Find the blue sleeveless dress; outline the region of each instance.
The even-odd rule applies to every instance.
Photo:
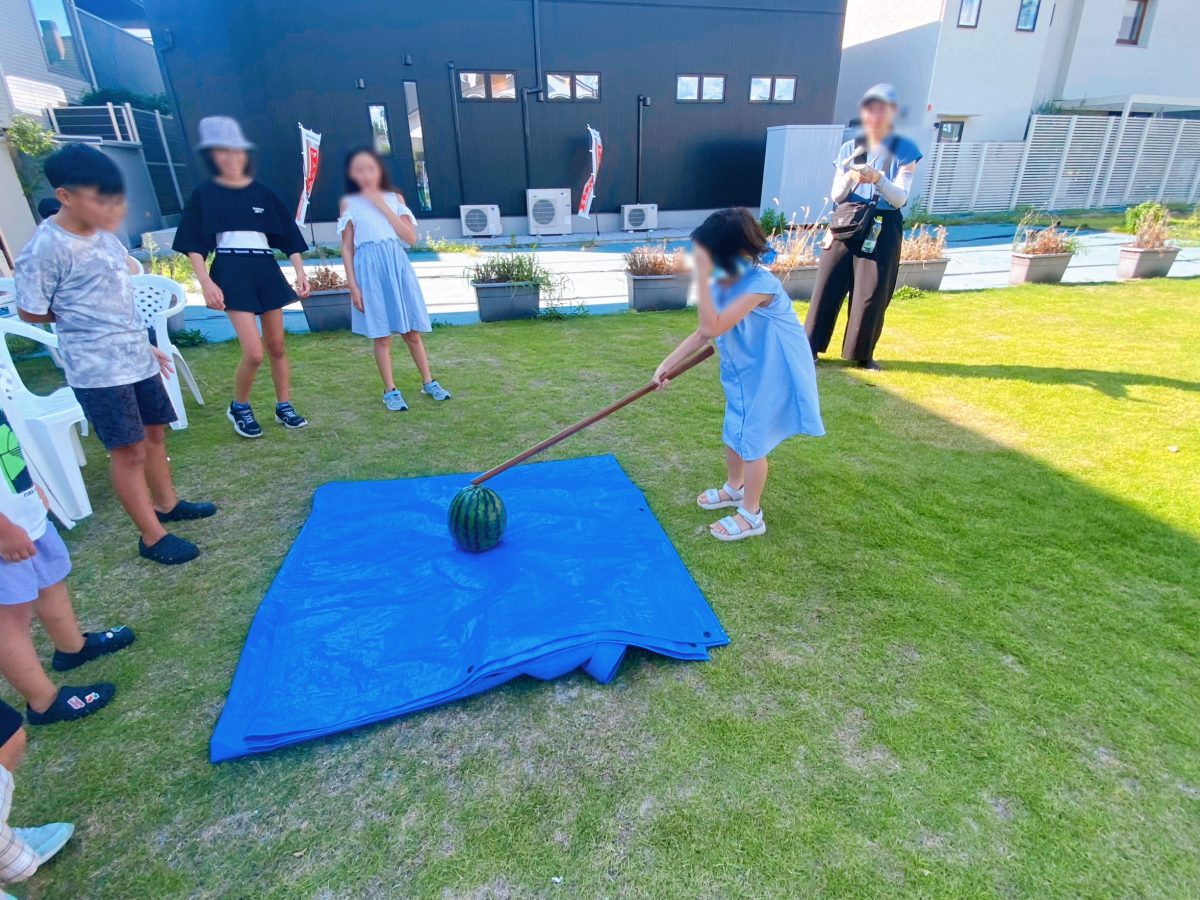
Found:
[[[727,401],[722,441],[747,461],[766,457],[780,442],[795,435],[822,436],[824,429],[820,413],[815,368],[806,334],[780,281],[766,269],[756,267],[731,285],[713,284],[714,303],[719,313],[748,293],[772,295],[770,303],[756,308],[732,329],[715,340],[720,356],[720,377]]]

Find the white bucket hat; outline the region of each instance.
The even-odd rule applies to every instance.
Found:
[[[255,150],[255,145],[246,139],[239,124],[234,118],[226,116],[212,116],[201,119],[198,125],[199,141],[196,146],[197,150],[216,148],[240,150]]]

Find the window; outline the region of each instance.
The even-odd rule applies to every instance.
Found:
[[[754,76],[751,79],[749,101],[755,103],[790,104],[795,102],[796,78],[791,76]]]
[[[394,155],[390,139],[390,131],[386,107],[382,104],[368,104],[368,111],[372,136],[372,145],[377,154],[385,157]]]
[[[937,143],[957,143],[961,142],[964,125],[964,121],[940,121],[937,126],[938,130]]]
[[[1030,32],[1034,31],[1036,27],[1040,5],[1040,0],[1020,0],[1016,30]]]
[[[957,23],[958,27],[967,28],[977,28],[982,0],[960,0],[960,6]]]
[[[516,91],[515,72],[468,72],[459,72],[459,87],[461,99],[471,101],[495,100],[504,101],[513,101],[517,99]]]
[[[81,79],[89,80],[74,33],[73,21],[63,0],[30,0],[30,5],[38,30],[44,54],[49,68]]]
[[[416,81],[404,81],[404,88],[410,143],[416,178],[419,209],[427,212],[431,210],[431,199],[423,138],[423,128],[420,113]]]
[[[726,78],[720,75],[678,75],[677,80],[676,98],[678,102],[698,102],[719,103],[724,101]]]
[[[568,101],[592,102],[600,100],[600,75],[596,73],[546,73],[546,99],[554,101]]]
[[[1123,15],[1117,39],[1117,44],[1139,45],[1149,3],[1148,0],[1125,0]]]
[[[493,99],[516,100],[516,95],[515,73],[490,73],[489,78],[490,95]]]

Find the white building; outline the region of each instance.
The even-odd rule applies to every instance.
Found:
[[[79,16],[71,0],[0,0],[0,85],[0,129],[6,128],[14,114],[24,113],[43,120],[46,107],[65,105],[96,86],[81,29]],[[0,143],[0,229],[11,252],[16,252],[32,233],[35,222],[21,191],[9,149]]]
[[[848,0],[835,118],[846,124],[855,119],[857,100],[870,85],[882,81],[894,83],[902,100],[898,127],[923,145],[935,141],[1018,141],[1024,138],[1030,113],[1042,111],[1145,115],[1197,115],[1200,108],[1200,55],[1196,48],[1200,4],[1195,0]]]

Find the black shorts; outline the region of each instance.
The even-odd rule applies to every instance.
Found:
[[[99,388],[73,388],[76,398],[103,445],[109,450],[138,443],[145,439],[145,425],[168,425],[178,418],[160,377],[156,375],[137,383]]]
[[[0,747],[8,742],[23,726],[23,716],[16,710],[0,699]]]
[[[226,310],[259,314],[279,309],[297,301],[297,296],[271,252],[258,250],[217,250],[210,271],[210,276],[223,292]]]

